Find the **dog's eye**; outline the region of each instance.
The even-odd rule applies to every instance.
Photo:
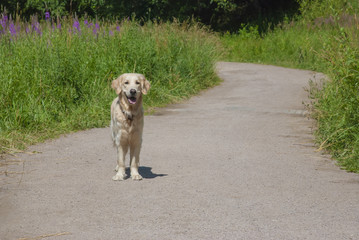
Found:
[[[136,81],[136,84],[139,85],[141,83],[138,81]]]
[[[128,85],[129,83],[129,81],[126,81],[124,84]]]

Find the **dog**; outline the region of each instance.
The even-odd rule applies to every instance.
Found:
[[[123,180],[127,178],[125,170],[125,157],[129,148],[130,152],[130,172],[132,180],[142,180],[142,176],[138,173],[139,162],[139,158],[142,142],[142,135],[144,123],[144,115],[142,103],[142,97],[150,90],[150,82],[142,74],[132,73],[126,73],[121,75],[116,79],[112,81],[112,87],[118,96],[113,101],[111,105],[111,124],[110,124],[114,146],[117,148],[117,155],[118,159],[116,169],[117,173],[112,179],[116,181]]]

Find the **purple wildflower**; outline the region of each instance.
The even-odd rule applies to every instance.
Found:
[[[57,25],[57,29],[61,30],[61,23],[58,23]]]
[[[99,31],[100,27],[98,23],[96,23],[93,28],[93,34],[96,35],[98,34],[98,29]]]
[[[25,30],[27,35],[28,33],[29,35],[30,31],[29,26],[28,28],[27,26]]]
[[[76,19],[73,24],[73,28],[75,32],[75,28],[79,34],[81,32],[80,25],[80,24]]]
[[[109,35],[112,36],[113,36],[113,33],[110,29],[109,31]]]
[[[85,25],[88,25],[89,24],[88,20],[85,19],[84,22]]]
[[[2,19],[0,19],[0,24],[4,30],[5,26],[6,28],[6,22]]]
[[[88,27],[89,28],[93,26],[93,23],[91,23],[87,25]]]
[[[5,14],[2,18],[1,20],[0,18],[0,22],[2,29],[2,31],[5,35],[5,31],[7,23],[7,19],[8,19],[6,15]]]
[[[42,32],[41,31],[39,22],[35,22],[33,23],[32,24],[32,29],[36,31],[39,35],[42,35]]]
[[[16,36],[16,31],[14,23],[11,22],[9,26],[9,29],[11,36]]]
[[[45,20],[49,20],[50,18],[50,14],[47,10],[45,13]]]
[[[116,29],[119,33],[120,31],[120,27],[121,26],[117,25]]]

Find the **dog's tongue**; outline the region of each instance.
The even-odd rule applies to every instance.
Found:
[[[134,97],[130,97],[132,98],[128,98],[128,100],[130,104],[135,104],[136,102],[136,98]]]

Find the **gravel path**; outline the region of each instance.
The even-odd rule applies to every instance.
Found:
[[[140,173],[145,179],[135,182],[130,179],[120,182],[113,181],[116,153],[111,142],[109,128],[89,130],[68,135],[30,148],[34,154],[24,153],[8,157],[6,161],[20,161],[18,165],[9,166],[8,171],[25,172],[21,174],[0,175],[0,239],[32,238],[89,240],[96,239],[110,240],[155,239],[276,239],[359,239],[359,176],[339,169],[331,159],[315,151],[311,128],[313,123],[306,118],[302,101],[308,98],[304,88],[315,74],[309,71],[296,70],[262,65],[220,62],[218,66],[218,74],[224,81],[220,86],[210,89],[182,104],[168,106],[152,116],[146,116],[141,157]]]

